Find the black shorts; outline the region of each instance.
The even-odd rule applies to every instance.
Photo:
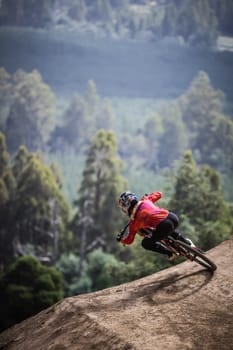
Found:
[[[174,213],[173,212],[169,212],[168,216],[164,220],[160,222],[156,229],[153,233],[153,238],[159,241],[160,240],[164,238],[173,233],[178,226],[179,224],[179,220],[178,216]]]

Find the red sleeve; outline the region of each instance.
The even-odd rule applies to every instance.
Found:
[[[141,199],[147,199],[154,203],[157,201],[161,198],[162,198],[162,192],[154,192],[148,195],[146,195]]]
[[[136,233],[134,229],[133,231],[133,229],[129,227],[129,230],[127,236],[121,239],[121,243],[124,244],[128,245],[132,244],[135,238]]]

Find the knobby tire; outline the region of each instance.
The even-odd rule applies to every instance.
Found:
[[[194,248],[185,243],[181,241],[174,240],[175,245],[183,247],[188,253],[185,254],[186,258],[189,260],[194,261],[200,265],[212,271],[212,272],[216,270],[217,268],[216,264],[208,258],[205,254],[198,250],[198,248]],[[192,257],[190,260],[188,256],[190,252],[192,256]]]

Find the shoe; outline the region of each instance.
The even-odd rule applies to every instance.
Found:
[[[172,253],[172,255],[170,256],[168,256],[168,261],[172,263],[176,260],[177,256],[176,254]]]
[[[196,247],[192,241],[191,239],[187,238],[185,239],[187,244],[194,248],[196,248]]]

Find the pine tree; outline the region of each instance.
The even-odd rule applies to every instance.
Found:
[[[87,89],[84,97],[88,108],[88,114],[94,116],[97,114],[99,105],[99,94],[98,96],[96,85],[94,81],[93,80],[89,80],[87,84]]]
[[[41,253],[48,256],[57,256],[57,231],[59,230],[61,239],[64,234],[65,225],[68,220],[69,208],[62,194],[54,176],[50,168],[44,164],[40,158],[36,155],[31,154],[26,165],[23,165],[23,168],[18,179],[16,195],[13,203],[14,211],[12,220],[17,228],[15,231],[16,235],[15,240],[19,247],[23,248],[23,245],[31,244],[34,248],[34,253],[37,257]]]
[[[4,131],[5,129],[6,120],[8,115],[12,99],[12,86],[11,77],[9,73],[3,68],[0,68],[0,130]]]
[[[114,116],[112,106],[110,100],[107,98],[106,97],[103,101],[101,108],[98,114],[97,115],[96,122],[97,126],[96,124],[97,129],[101,129],[110,130],[113,128]]]
[[[15,188],[15,180],[14,176],[10,167],[10,157],[7,150],[4,134],[0,133],[0,179],[3,181],[5,189],[6,190],[8,194],[7,195],[9,199],[13,194],[13,192]]]
[[[163,114],[163,131],[159,138],[159,148],[158,152],[159,166],[162,167],[171,167],[176,160],[181,159],[185,150],[187,149],[188,141],[188,136],[187,129],[182,117],[182,113],[179,107],[176,103],[172,103],[169,107],[164,109]]]
[[[121,218],[116,203],[116,199],[124,188],[126,182],[121,175],[122,167],[122,163],[117,154],[117,146],[114,134],[110,131],[99,130],[93,140],[88,152],[81,185],[79,192],[79,197],[77,201],[78,211],[73,221],[73,225],[79,240],[81,265],[87,252],[101,245],[105,250],[110,251],[116,249],[114,235],[119,229],[121,222]]]
[[[52,148],[58,150],[63,149],[68,145],[76,150],[80,150],[85,143],[89,142],[90,138],[93,134],[95,129],[95,116],[89,113],[89,108],[84,98],[78,94],[75,94],[72,98],[69,104],[62,117],[63,121],[62,126],[57,126],[54,132],[50,141]]]
[[[6,170],[8,169],[9,165],[9,155],[7,151],[6,145],[5,136],[4,134],[0,132],[0,177],[3,177]]]
[[[14,177],[10,167],[10,157],[7,151],[6,143],[4,134],[0,133],[0,242],[1,240],[0,249],[0,270],[7,264],[8,260],[12,257],[13,253],[12,242],[12,233],[9,228],[11,224],[11,214],[12,208],[10,204],[14,196],[15,186],[16,186]]]
[[[15,177],[17,180],[19,179],[29,160],[30,156],[30,154],[25,146],[20,146],[17,153],[16,154],[15,159],[14,157],[13,170],[12,168]]]
[[[50,167],[46,166],[38,155],[30,154],[26,148],[22,146],[16,155],[11,167],[7,167],[2,178],[0,176],[0,237],[1,241],[0,250],[0,268],[4,268],[12,259],[14,256],[21,255],[32,254],[43,259],[56,260],[60,251],[66,251],[71,236],[67,229],[69,217],[69,207],[61,191],[60,184]],[[0,158],[5,159],[3,155],[7,150],[3,147],[4,152],[0,152]]]
[[[223,192],[221,187],[219,174],[213,169],[207,166],[198,167],[193,159],[191,151],[187,151],[184,156],[183,161],[177,173],[175,185],[175,190],[172,198],[169,204],[169,209],[176,212],[181,216],[187,217],[190,223],[195,227],[199,240],[199,244],[203,249],[207,249],[215,245],[225,239],[231,234],[232,220],[230,213],[230,208],[226,202],[225,203]]]
[[[182,111],[184,121],[192,133],[198,132],[202,128],[206,121],[212,118],[213,113],[217,113],[221,112],[223,104],[223,93],[219,90],[214,89],[207,74],[201,70],[195,79],[194,79],[186,93],[180,100],[180,104]]]
[[[15,152],[20,145],[24,145],[31,151],[42,149],[45,147],[51,133],[54,128],[55,116],[55,96],[49,87],[42,80],[42,78],[38,72],[34,71],[30,73],[26,73],[21,70],[18,70],[13,77],[14,87],[13,101],[7,118],[5,132],[7,140],[8,148],[10,152]]]
[[[180,105],[184,122],[190,135],[189,146],[193,151],[197,160],[200,164],[207,164],[215,168],[228,174],[232,172],[232,160],[233,138],[233,123],[229,118],[223,114],[223,100],[224,94],[220,91],[213,88],[208,76],[205,72],[199,72],[198,76],[195,78],[187,92],[180,100]]]

